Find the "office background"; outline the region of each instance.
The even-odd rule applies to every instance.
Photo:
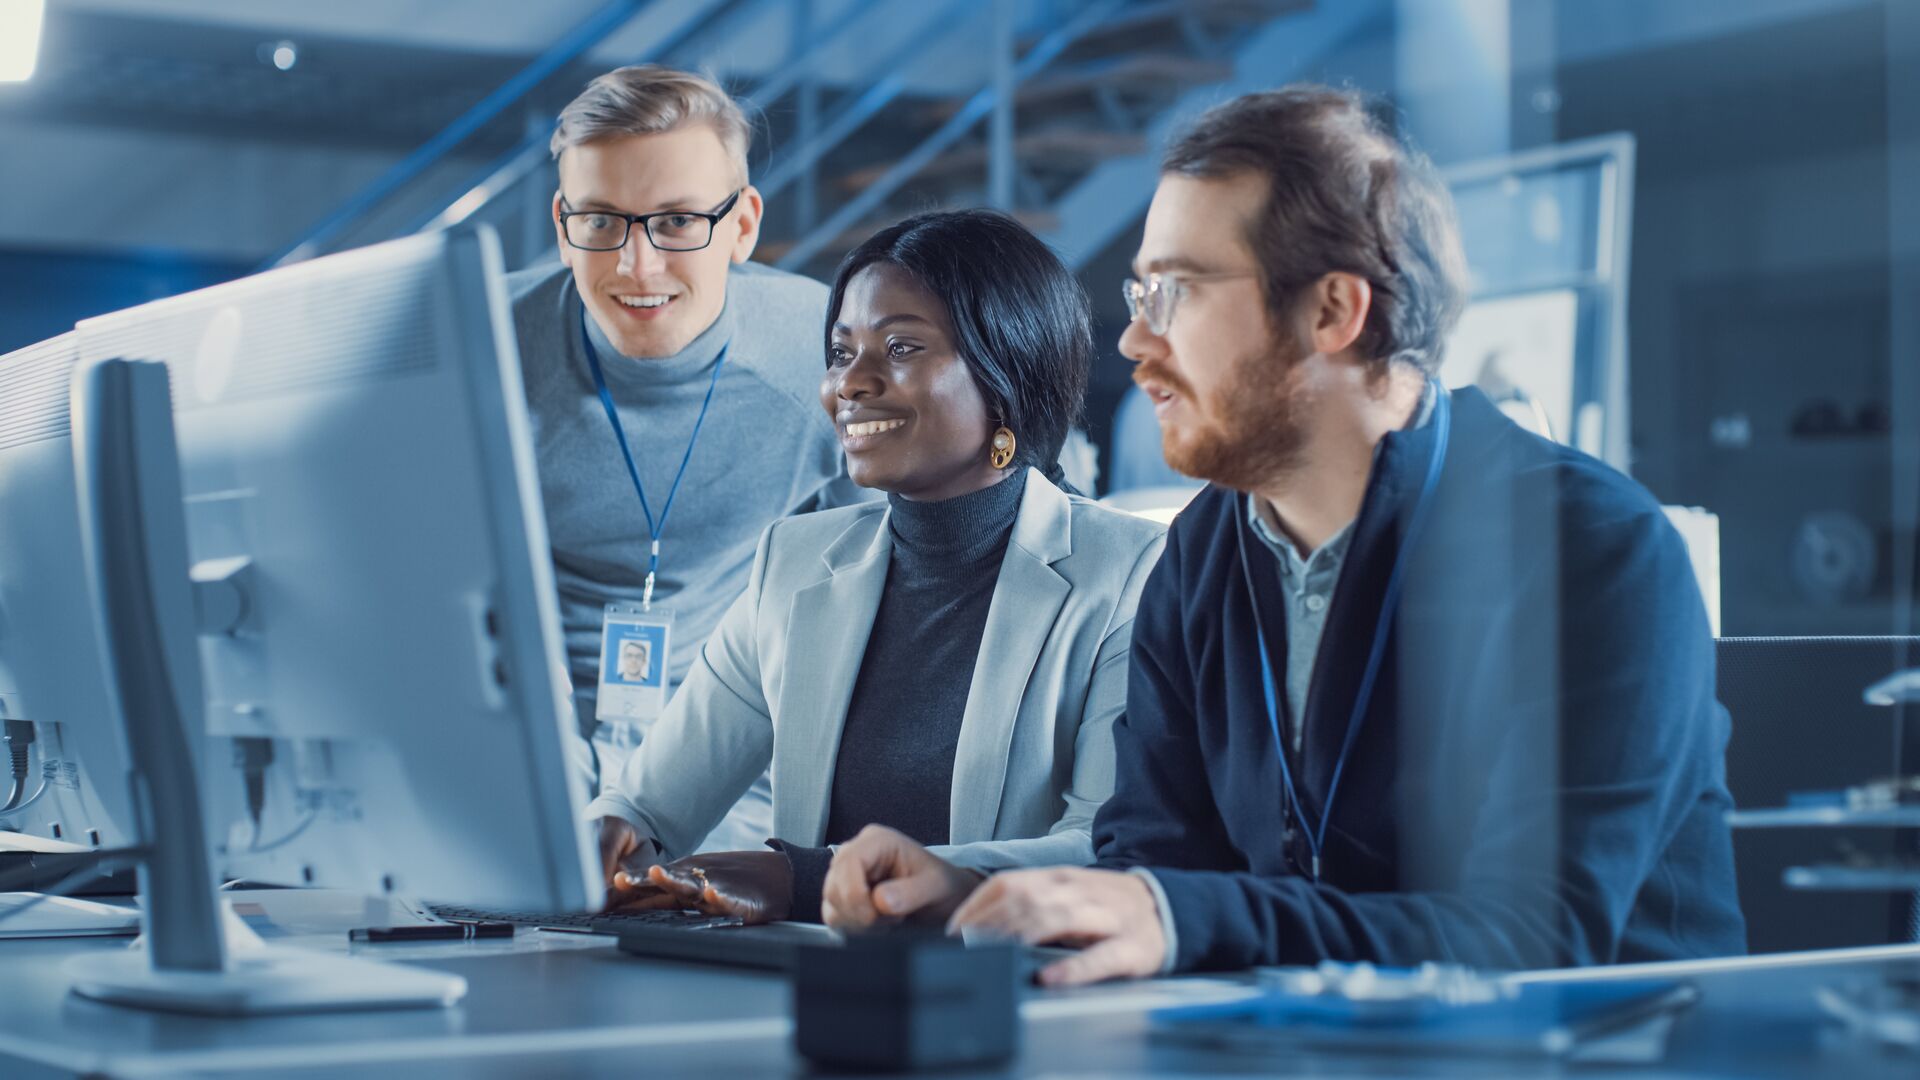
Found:
[[[1124,316],[1118,289],[1151,188],[1158,137],[1200,102],[1301,77],[1379,91],[1442,167],[1501,186],[1498,163],[1600,142],[1628,147],[1614,199],[1568,184],[1508,188],[1522,242],[1461,198],[1481,292],[1509,293],[1567,248],[1562,287],[1579,296],[1579,386],[1617,422],[1602,448],[1669,504],[1702,507],[1719,517],[1722,632],[1730,636],[1910,633],[1920,474],[1920,6],[1905,0],[1016,0],[905,4],[850,0],[412,0],[53,0],[35,77],[0,88],[0,352],[53,335],[82,317],[241,275],[288,255],[337,250],[459,217],[494,222],[515,265],[551,256],[545,135],[553,112],[593,73],[642,58],[710,69],[763,112],[752,164],[771,206],[760,258],[821,274],[873,225],[934,204],[993,204],[1015,210],[1070,257],[1095,300],[1105,352],[1088,405],[1088,432],[1109,467],[1127,367],[1111,349]],[[1614,232],[1588,217],[1618,208]],[[1610,258],[1618,280],[1596,280]]]
[[[1718,628],[1719,695],[1735,720],[1727,776],[1742,815],[1737,864],[1752,953],[1920,941],[1914,828],[1785,829],[1889,772],[1920,773],[1920,714],[1862,703],[1862,688],[1914,663],[1920,456],[1920,0],[738,0],[51,0],[35,74],[0,86],[0,354],[65,331],[77,320],[296,261],[464,221],[492,224],[513,267],[553,258],[547,138],[555,111],[596,73],[644,59],[711,71],[753,107],[761,127],[751,164],[770,207],[759,259],[825,277],[840,254],[882,224],[928,206],[992,205],[1013,211],[1061,251],[1094,297],[1102,352],[1085,418],[1105,495],[1157,481],[1154,424],[1129,430],[1120,291],[1167,133],[1213,100],[1301,79],[1375,91],[1441,167],[1459,205],[1476,295],[1449,356],[1448,380],[1482,385],[1511,413],[1628,470],[1672,509],[1705,561]],[[535,1035],[593,1011],[588,1003],[627,975],[583,955],[480,974],[473,1032],[520,1024]],[[83,1020],[39,962],[0,1003],[0,1039],[39,1027],[66,1037]],[[785,1022],[785,998],[717,979],[657,1010],[671,1024],[746,1002],[762,1034]],[[1726,1012],[1771,1025],[1788,984],[1757,980],[1726,995]],[[42,778],[77,787],[77,755],[42,740]],[[62,835],[45,804],[0,820],[0,828]],[[176,1040],[165,1024],[111,1031],[117,1049]],[[260,760],[241,753],[219,775],[230,803]],[[1034,1066],[1088,1062],[1042,1034]],[[1710,1027],[1708,1049],[1774,1050]],[[349,1054],[361,1040],[311,1029]],[[1830,803],[1776,809],[1813,790]]]

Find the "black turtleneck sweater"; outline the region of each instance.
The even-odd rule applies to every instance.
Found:
[[[889,826],[927,845],[949,844],[952,773],[965,707],[997,579],[1024,490],[1025,470],[1018,470],[999,483],[970,494],[934,503],[890,496],[891,557],[886,582],[848,708],[835,767],[825,839],[829,846],[847,841],[869,822]],[[783,846],[794,866],[793,919],[818,919],[821,887],[831,852]]]

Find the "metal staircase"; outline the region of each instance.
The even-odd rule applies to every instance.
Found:
[[[852,0],[816,23],[814,0],[721,0],[634,60],[713,70],[741,35],[783,25],[788,45],[783,60],[756,74],[717,69],[722,81],[765,122],[754,171],[770,207],[758,259],[824,278],[847,249],[904,214],[944,206],[990,205],[1018,214],[1080,268],[1137,223],[1153,191],[1158,148],[1173,125],[1217,99],[1310,75],[1330,49],[1394,16],[1392,0],[951,0],[911,6]],[[444,159],[475,131],[504,122],[607,34],[636,17],[659,13],[673,0],[615,0],[566,35],[523,72],[322,223],[276,262],[291,261],[408,232],[482,219],[501,231],[511,266],[537,261],[553,250],[549,208],[555,179],[546,149],[550,117],[529,112],[521,141],[477,175],[449,182]],[[920,75],[959,68],[977,77],[960,93],[929,94]],[[987,56],[968,55],[957,43],[985,38]],[[862,57],[863,73],[843,70],[849,50]],[[865,42],[899,40],[899,45],[865,50]]]

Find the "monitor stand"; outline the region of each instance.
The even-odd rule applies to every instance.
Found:
[[[468,983],[460,976],[404,965],[293,948],[268,946],[233,912],[229,901],[219,900],[225,931],[224,967],[214,972],[156,966],[143,938],[127,950],[84,954],[64,965],[77,995],[114,1004],[165,1011],[230,1017],[308,1012],[451,1006],[465,995]]]
[[[79,956],[67,966],[76,994],[140,1008],[228,1016],[357,1009],[449,1005],[463,997],[467,982],[458,976],[352,957],[266,946],[233,914],[216,891],[185,718],[204,714],[196,614],[167,368],[162,363],[104,360],[80,371],[74,383],[72,407],[82,543],[112,701],[127,743],[137,830],[144,838],[139,874],[144,934],[136,949]]]

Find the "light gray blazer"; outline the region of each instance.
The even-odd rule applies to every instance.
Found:
[[[951,845],[934,849],[954,862],[984,870],[1018,866],[1092,863],[1090,822],[1115,785],[1112,724],[1125,705],[1132,621],[1141,589],[1162,550],[1164,527],[1065,493],[1031,470],[990,605],[959,733],[951,790]],[[822,845],[844,719],[886,582],[892,547],[886,503],[869,503],[782,519],[762,534],[747,590],[725,615],[674,700],[621,770],[587,809],[590,817],[622,817],[659,844],[668,859],[689,853],[770,763],[775,836],[800,845]]]

